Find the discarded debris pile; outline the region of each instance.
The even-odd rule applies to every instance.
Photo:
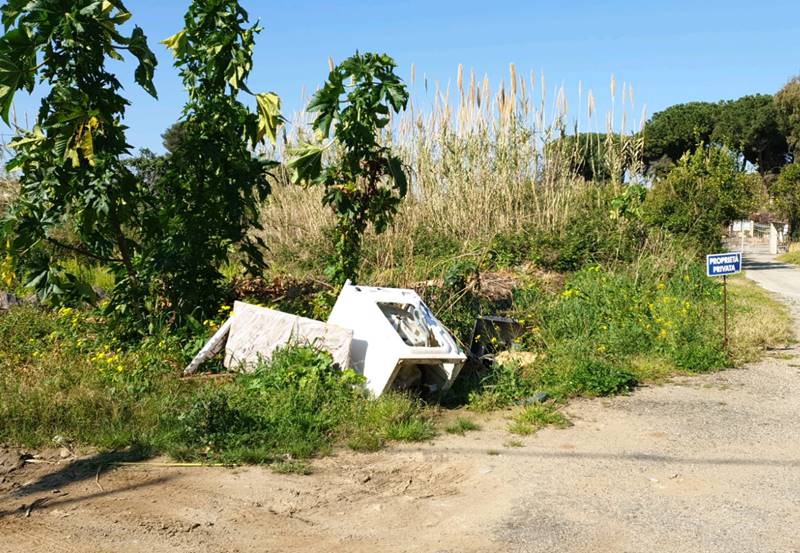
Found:
[[[276,349],[291,343],[312,345],[331,354],[335,363],[342,367],[350,367],[350,351],[353,334],[352,330],[271,309],[237,301],[234,305],[233,314],[219,329],[184,370],[185,376],[194,373],[201,364],[225,349],[224,366],[229,369],[252,371],[260,361],[268,361]]]
[[[353,343],[351,349],[352,367],[367,378],[367,387],[377,397],[391,388],[405,389],[419,386],[430,393],[448,389],[453,383],[466,360],[466,356],[450,333],[435,317],[416,292],[406,289],[355,286],[348,284],[343,288],[327,322],[353,329]]]
[[[355,286],[348,283],[343,287],[327,323],[241,302],[235,302],[233,313],[184,370],[185,376],[194,373],[202,363],[225,349],[224,366],[229,369],[252,370],[260,360],[268,360],[276,349],[290,344],[311,345],[329,353],[340,367],[350,367],[366,377],[368,388],[376,398],[390,389],[420,388],[430,393],[449,389],[467,358],[454,338],[435,317],[415,291],[403,289]]]

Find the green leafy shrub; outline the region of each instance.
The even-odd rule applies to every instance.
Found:
[[[498,234],[494,236],[490,244],[489,251],[489,255],[494,267],[511,267],[520,265],[532,258],[532,249],[534,241],[534,237],[528,234],[525,230],[514,232],[510,232]]]
[[[657,180],[647,197],[644,208],[645,218],[649,225],[663,228],[677,237],[683,237],[703,253],[709,253],[719,248],[724,225],[747,214],[763,191],[763,181],[756,175],[741,173],[735,154],[726,149],[713,146],[707,147],[701,144],[697,149],[682,156],[676,166],[662,179]]]
[[[630,372],[604,361],[594,360],[581,360],[569,373],[569,383],[577,394],[589,396],[607,396],[629,391],[637,385],[636,377]]]
[[[190,410],[179,418],[179,430],[172,439],[171,447],[183,457],[202,457],[231,461],[245,459],[249,462],[270,462],[285,456],[305,458],[330,445],[338,428],[349,416],[352,404],[363,394],[360,377],[351,371],[341,371],[335,367],[329,355],[307,347],[278,350],[270,362],[261,364],[253,375],[240,375],[231,383],[205,389]]]

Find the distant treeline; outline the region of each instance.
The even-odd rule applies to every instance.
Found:
[[[640,134],[633,138],[642,138],[641,158],[645,170],[656,176],[662,175],[671,169],[684,154],[695,150],[700,144],[724,146],[739,156],[743,169],[750,165],[764,176],[779,173],[784,166],[800,159],[800,76],[796,76],[774,95],[764,94],[748,95],[735,100],[713,102],[692,102],[674,105],[654,114],[646,123]],[[559,142],[576,153],[574,157],[575,168],[586,180],[607,180],[611,174],[604,161],[609,136],[601,133],[580,133],[562,137]],[[620,137],[614,135],[613,140],[618,141]]]

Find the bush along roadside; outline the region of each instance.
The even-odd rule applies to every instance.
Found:
[[[282,350],[253,374],[223,374],[193,379],[178,378],[190,352],[183,349],[189,337],[165,331],[132,345],[121,344],[107,331],[107,321],[98,313],[66,308],[51,310],[22,305],[0,317],[0,419],[0,443],[42,448],[55,442],[111,449],[131,447],[150,453],[168,452],[177,458],[226,463],[279,463],[280,467],[302,469],[303,465],[286,464],[324,453],[338,442],[359,450],[377,450],[388,441],[421,440],[434,436],[433,410],[414,397],[391,393],[377,401],[370,400],[360,385],[362,378],[351,371],[338,371],[329,356],[306,347]],[[210,333],[214,322],[207,321]]]
[[[437,408],[411,395],[392,393],[375,400],[366,397],[359,375],[335,368],[329,356],[308,348],[285,348],[251,374],[212,374],[190,379],[179,378],[182,367],[202,342],[201,332],[210,335],[227,312],[183,332],[155,329],[150,337],[131,343],[121,342],[99,309],[51,308],[23,305],[0,316],[0,443],[39,447],[60,443],[112,449],[135,447],[153,453],[166,452],[179,459],[223,463],[268,463],[283,471],[306,472],[304,460],[343,445],[359,451],[379,450],[386,442],[427,440],[437,433]],[[562,285],[543,284],[534,278],[519,280],[504,313],[520,319],[526,329],[513,350],[500,355],[492,369],[479,373],[465,372],[443,404],[465,405],[473,411],[490,411],[524,403],[509,424],[509,430],[524,436],[546,425],[567,426],[561,409],[571,397],[624,394],[641,382],[656,381],[676,372],[708,372],[752,356],[752,352],[789,335],[790,320],[761,289],[741,283],[731,286],[734,328],[744,327],[744,317],[759,317],[759,328],[772,329],[769,336],[751,333],[733,342],[747,348],[726,354],[721,348],[721,286],[705,276],[698,263],[645,257],[634,265],[591,265],[566,276]],[[466,296],[450,308],[453,319],[464,323],[487,305]],[[473,425],[463,422],[444,429],[458,435],[473,429]]]
[[[208,460],[237,463],[266,463],[303,459],[326,452],[336,443],[346,443],[356,450],[378,450],[386,440],[417,441],[434,436],[433,424],[422,403],[406,395],[390,394],[375,401],[370,400],[363,388],[363,377],[348,369],[343,371],[334,365],[329,354],[320,352],[308,347],[293,347],[277,351],[270,362],[259,365],[254,373],[237,375],[233,380],[199,390],[190,409],[179,415],[176,431],[166,434],[165,449],[178,458]]]
[[[720,303],[722,294],[719,285],[706,277],[698,264],[689,262],[665,270],[653,259],[645,259],[635,267],[625,266],[605,268],[595,264],[569,275],[561,292],[549,291],[535,284],[515,290],[512,312],[528,328],[517,347],[524,353],[504,355],[469,393],[467,402],[473,409],[487,410],[514,404],[541,392],[558,401],[577,396],[604,396],[627,392],[643,381],[655,380],[672,372],[707,372],[727,366],[732,362],[722,348]]]

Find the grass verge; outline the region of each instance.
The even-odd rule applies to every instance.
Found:
[[[42,447],[57,443],[113,449],[135,446],[153,453],[167,452],[179,459],[229,463],[276,463],[277,470],[299,472],[307,470],[300,461],[324,453],[337,444],[347,444],[358,450],[374,450],[388,441],[425,440],[436,434],[432,410],[408,395],[388,394],[374,402],[360,388],[361,377],[350,371],[335,369],[329,356],[308,348],[290,348],[276,353],[271,363],[262,366],[253,374],[219,375],[203,378],[181,379],[181,369],[188,355],[182,346],[187,340],[185,336],[166,334],[123,348],[104,332],[105,320],[95,313],[64,308],[52,311],[24,305],[0,317],[0,443]]]
[[[790,251],[782,254],[777,257],[777,260],[783,263],[798,265],[800,265],[800,251],[796,250],[794,251]]]
[[[428,440],[436,435],[437,409],[410,395],[388,394],[374,402],[363,393],[358,374],[334,370],[329,357],[307,348],[286,349],[253,374],[180,379],[181,368],[203,339],[192,334],[164,332],[123,347],[108,329],[106,319],[96,311],[22,306],[0,317],[0,442],[36,447],[65,443],[111,449],[135,446],[154,453],[167,452],[178,458],[228,463],[272,463],[278,471],[305,473],[309,468],[303,461],[341,444],[360,451],[375,451],[388,442]],[[526,330],[514,346],[526,355],[509,355],[484,374],[463,374],[449,400],[479,412],[525,403],[532,395],[544,392],[551,401],[519,409],[508,429],[524,436],[545,425],[568,423],[555,407],[574,396],[603,396],[628,392],[640,382],[658,382],[675,373],[705,372],[755,359],[763,349],[792,341],[792,321],[787,308],[745,278],[730,279],[731,348],[729,356],[721,348],[721,291],[719,283],[706,278],[696,263],[662,266],[643,259],[637,266],[588,266],[571,274],[554,288],[534,279],[519,279],[503,312],[522,320]],[[466,329],[475,305],[466,292],[447,314]],[[443,428],[447,433],[462,434],[479,428],[470,418],[460,417]]]
[[[793,321],[788,307],[776,299],[768,292],[753,282],[740,275],[728,280],[731,306],[730,336],[731,355],[736,365],[756,360],[765,349],[784,346],[795,341]]]

